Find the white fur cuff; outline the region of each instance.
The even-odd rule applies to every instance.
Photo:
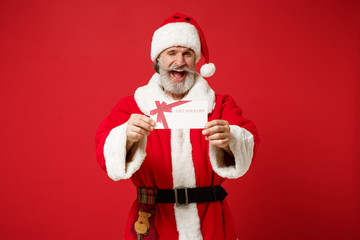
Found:
[[[130,153],[132,157],[127,163],[126,160],[127,155],[126,148],[126,136],[127,122],[121,125],[112,129],[106,139],[104,146],[104,152],[105,161],[107,172],[109,177],[115,181],[123,179],[127,179],[131,177],[140,167],[146,155],[146,142],[147,138],[145,137],[138,142],[134,144]]]
[[[248,170],[250,166],[253,154],[254,142],[253,136],[250,132],[245,129],[235,125],[230,125],[230,131],[231,135],[230,144],[230,149],[234,156],[235,162],[235,166],[229,166],[224,163],[224,150],[221,149],[209,143],[209,151],[210,161],[212,165],[214,171],[220,176],[224,178],[231,178],[233,179],[238,178],[245,174]]]

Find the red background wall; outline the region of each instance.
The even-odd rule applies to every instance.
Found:
[[[209,46],[211,59],[217,66],[217,73],[207,80],[217,92],[231,94],[244,111],[245,115],[257,124],[262,140],[256,160],[247,174],[239,180],[227,181],[228,199],[234,214],[239,238],[245,240],[284,239],[360,239],[359,138],[359,123],[360,1],[288,1],[284,0],[232,1],[138,1],[92,0],[34,1],[4,0],[0,3],[1,38],[0,91],[1,114],[0,123],[0,239],[121,239],[129,208],[135,197],[135,190],[129,181],[112,182],[98,166],[95,159],[94,136],[99,124],[121,97],[132,94],[138,86],[146,84],[153,72],[150,59],[150,45],[152,33],[166,17],[177,11],[193,16],[203,29]]]

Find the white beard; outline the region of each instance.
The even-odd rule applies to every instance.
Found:
[[[168,92],[177,95],[185,94],[186,93],[192,88],[195,83],[195,73],[193,72],[189,72],[187,71],[185,80],[182,82],[175,82],[171,81],[170,76],[171,73],[169,71],[165,70],[162,69],[161,65],[159,65],[160,83],[161,87]]]

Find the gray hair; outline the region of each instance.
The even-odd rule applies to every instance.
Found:
[[[153,69],[159,74],[160,74],[159,67],[160,69],[159,63],[160,62],[156,60],[156,61],[153,66]]]

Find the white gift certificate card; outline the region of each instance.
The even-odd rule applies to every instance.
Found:
[[[186,100],[181,101],[172,102],[158,101],[154,101],[150,106],[150,116],[156,123],[155,129],[200,129],[204,127],[208,120],[208,116],[207,101],[198,100],[194,101]]]

